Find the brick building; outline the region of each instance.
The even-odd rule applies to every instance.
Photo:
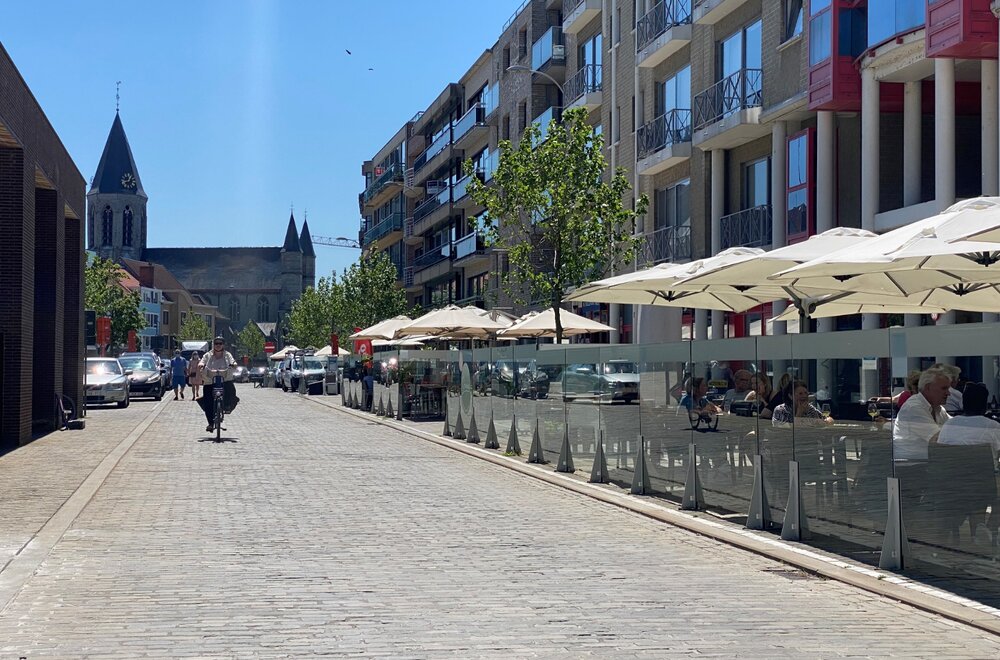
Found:
[[[84,329],[83,300],[85,181],[6,51],[0,45],[0,230],[5,238],[0,245],[0,437],[0,452],[12,449],[31,440],[33,435],[54,429],[56,422],[56,396],[66,395],[80,406],[83,390]]]

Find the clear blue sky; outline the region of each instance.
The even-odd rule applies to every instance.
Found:
[[[174,0],[170,2],[70,1],[5,2],[0,38],[86,180],[92,179],[115,114],[115,82],[121,80],[121,117],[148,196],[149,246],[242,246],[281,245],[291,204],[300,225],[306,210],[313,235],[357,237],[359,218],[357,195],[362,190],[361,162],[373,156],[414,113],[425,108],[449,82],[456,82],[482,52],[494,44],[507,18],[519,7],[521,0],[325,0]],[[356,261],[357,250],[317,246],[317,277]]]

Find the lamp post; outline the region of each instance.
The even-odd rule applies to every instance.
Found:
[[[539,75],[547,79],[556,85],[562,97],[565,98],[565,93],[561,84],[550,75],[542,71],[522,65],[511,65],[505,70],[509,72],[521,71]]]

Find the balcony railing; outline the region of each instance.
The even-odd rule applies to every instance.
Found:
[[[414,164],[414,172],[421,170],[424,165],[440,153],[452,143],[452,128],[450,123],[432,142],[428,147],[417,159]]]
[[[669,29],[677,25],[687,24],[691,23],[691,0],[662,0],[648,12],[637,22],[636,31],[636,42],[637,52],[641,51],[650,43]]]
[[[722,249],[727,249],[733,247],[769,247],[772,243],[772,213],[770,204],[749,208],[721,218],[720,228]]]
[[[565,64],[565,51],[564,47],[561,27],[553,26],[548,29],[532,46],[532,69],[541,69],[551,64]]]
[[[485,253],[485,244],[478,232],[473,231],[455,242],[454,249],[455,259],[459,260],[477,253],[481,254]]]
[[[681,226],[679,227],[664,227],[644,235],[637,257],[637,263],[640,267],[666,262],[682,262],[691,259],[691,226]]]
[[[558,122],[561,118],[561,109],[554,106],[549,108],[533,119],[532,123],[538,123],[540,130],[538,141],[540,143],[546,139],[550,123],[553,119]]]
[[[363,194],[363,201],[367,203],[376,196],[391,182],[403,182],[404,174],[402,167],[399,163],[394,162],[379,176],[370,184]]]
[[[425,269],[438,263],[448,258],[451,253],[451,246],[447,244],[441,247],[432,249],[414,260],[412,263],[412,267],[415,272]]]
[[[403,267],[403,284],[405,288],[411,288],[414,284],[414,270],[412,266],[410,267]]]
[[[565,83],[564,87],[566,102],[570,104],[589,93],[597,92],[602,90],[602,65],[597,65],[589,64],[584,66]]]
[[[758,69],[742,69],[723,79],[694,98],[694,124],[696,130],[716,122],[738,111],[761,106],[761,93],[762,71]]]
[[[441,206],[450,202],[452,188],[451,184],[446,184],[442,190],[435,195],[426,199],[414,209],[413,219],[415,224]]]
[[[481,102],[485,109],[485,113],[487,117],[493,113],[497,108],[499,104],[499,99],[500,93],[499,82],[495,82],[486,89]]]
[[[478,170],[471,175],[466,175],[454,184],[453,191],[454,199],[456,202],[464,197],[467,193],[467,187],[474,176],[478,176],[481,180],[483,177],[483,171]]]
[[[476,126],[481,126],[485,125],[486,112],[484,104],[478,103],[470,108],[461,118],[454,123],[452,130],[452,139],[455,143]]]
[[[637,143],[638,159],[640,160],[664,148],[669,145],[691,141],[691,111],[684,109],[673,109],[639,128],[637,132]]]
[[[385,218],[365,232],[364,243],[366,245],[376,241],[388,235],[393,232],[402,230],[403,226],[404,218],[402,213],[396,212]]]

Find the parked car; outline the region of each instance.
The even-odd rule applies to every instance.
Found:
[[[534,399],[547,397],[549,390],[549,380],[545,372],[539,370],[535,360],[513,362],[506,360],[499,360],[494,364],[491,379],[493,394],[499,396],[511,397],[515,395],[522,398],[530,398]]]
[[[248,370],[248,382],[255,383],[264,383],[267,377],[268,372],[268,368],[264,366],[258,366],[252,367]]]
[[[119,358],[119,362],[125,370],[131,372],[128,377],[130,397],[152,397],[155,401],[160,401],[166,388],[161,372],[152,358],[145,356],[123,356]]]
[[[289,356],[283,360],[281,369],[282,387],[283,391],[297,391],[298,387],[298,380],[301,370],[301,359],[297,356]]]
[[[564,396],[568,398],[591,397],[612,402],[619,401],[629,403],[639,399],[639,368],[635,363],[625,360],[613,360],[603,363],[569,364],[563,372],[562,383]]]
[[[249,372],[247,368],[243,366],[237,366],[233,368],[233,378],[234,382],[240,383],[244,383],[249,381]]]
[[[324,393],[324,386],[326,375],[327,358],[324,356],[313,356],[307,355],[302,360],[302,367],[295,381],[295,389],[297,392],[298,386],[298,379],[305,379],[308,394],[320,394]]]
[[[104,403],[116,403],[120,409],[128,406],[130,401],[128,376],[130,372],[123,367],[117,358],[86,358],[86,367],[85,386],[87,403],[95,404]]]
[[[169,361],[162,358],[154,352],[150,351],[143,351],[139,352],[123,352],[118,358],[140,357],[152,359],[160,373],[162,382],[165,390],[172,389],[172,372]]]

